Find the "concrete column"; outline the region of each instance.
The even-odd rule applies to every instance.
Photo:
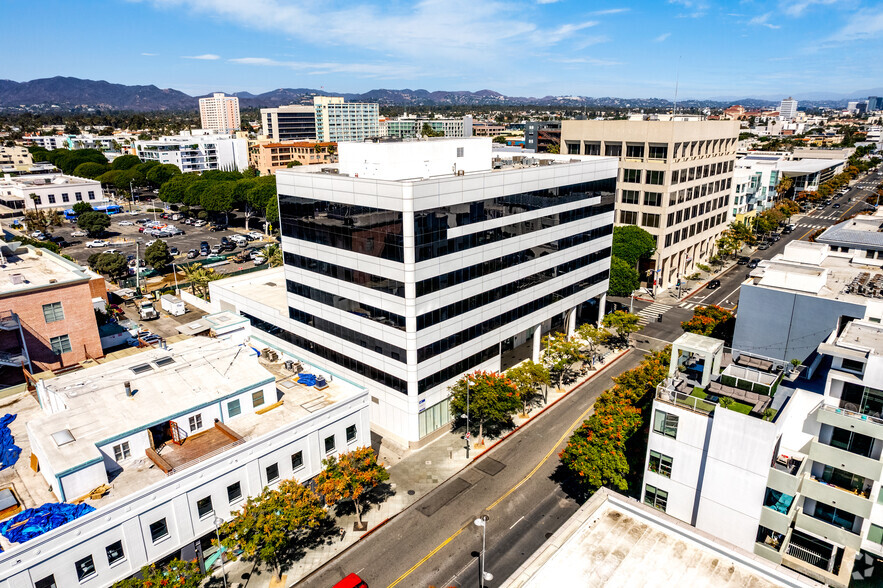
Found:
[[[574,307],[568,311],[566,320],[567,324],[567,337],[570,338],[575,334],[576,324],[577,311],[578,307]]]
[[[601,294],[599,298],[599,304],[598,319],[597,318],[598,325],[596,326],[600,327],[602,321],[605,314],[607,293],[606,295],[606,291],[605,293]]]
[[[540,362],[541,338],[542,324],[536,326],[533,335],[533,343],[532,360],[536,363]]]

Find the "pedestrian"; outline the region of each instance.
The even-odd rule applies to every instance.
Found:
[[[340,536],[340,540],[341,542],[344,540],[346,532],[344,528],[342,527],[341,527],[339,532]]]

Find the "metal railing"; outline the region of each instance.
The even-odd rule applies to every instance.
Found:
[[[16,330],[19,328],[20,324],[17,314],[10,310],[0,311],[0,329],[5,330]]]
[[[831,558],[815,552],[794,543],[789,543],[786,550],[787,554],[807,563],[823,570],[830,571],[829,567],[831,564]]]
[[[657,386],[656,395],[656,399],[665,402],[684,408],[705,414],[709,414],[713,412],[717,405],[702,399],[676,390],[670,382],[665,381]]]
[[[840,407],[841,406],[824,403],[820,405],[820,409],[837,414],[842,414],[850,417],[883,425],[883,419]]]

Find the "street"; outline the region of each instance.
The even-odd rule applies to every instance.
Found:
[[[487,514],[486,569],[495,576],[486,586],[498,586],[558,529],[579,507],[577,501],[567,495],[553,475],[559,463],[558,456],[571,432],[588,416],[592,404],[602,391],[610,387],[612,377],[637,365],[645,355],[639,350],[633,350],[615,364],[567,396],[536,419],[372,534],[300,582],[300,586],[331,586],[349,573],[358,573],[370,587],[473,587],[478,585],[478,553],[481,548],[481,528],[472,523],[479,515]]]

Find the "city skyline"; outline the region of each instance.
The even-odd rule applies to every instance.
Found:
[[[875,36],[883,31],[883,5],[859,1],[805,0],[767,4],[751,1],[716,3],[703,0],[671,0],[665,3],[607,4],[589,7],[571,0],[537,0],[506,4],[490,0],[440,2],[433,0],[382,5],[354,1],[332,6],[257,0],[246,5],[228,0],[145,0],[70,5],[52,0],[42,6],[41,30],[57,42],[34,46],[6,69],[6,76],[17,81],[65,75],[129,84],[151,83],[197,95],[220,91],[264,92],[281,87],[311,87],[331,91],[362,92],[377,88],[425,88],[431,90],[494,90],[516,96],[572,95],[674,98],[676,82],[680,98],[848,93],[879,85],[873,82],[883,67],[873,56],[881,47]],[[25,3],[13,2],[7,8],[10,42],[25,44],[26,23],[34,15]],[[110,51],[84,41],[83,33],[97,28],[121,39],[135,39]],[[65,46],[64,60],[58,58],[58,46]]]

